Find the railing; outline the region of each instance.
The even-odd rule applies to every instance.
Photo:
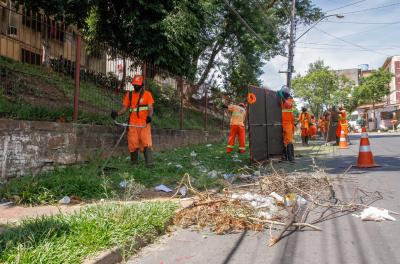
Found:
[[[55,119],[59,121],[66,121],[104,123],[110,123],[109,112],[113,109],[118,109],[121,105],[123,96],[126,91],[132,90],[131,79],[136,74],[143,74],[145,78],[145,87],[152,92],[155,99],[155,126],[184,129],[199,129],[210,130],[223,129],[227,120],[223,111],[218,109],[215,104],[215,99],[209,88],[205,85],[196,89],[193,84],[181,76],[176,75],[145,62],[140,62],[135,58],[121,51],[105,46],[89,47],[77,30],[42,14],[25,11],[18,12],[11,8],[0,5],[0,91],[0,99],[6,102],[0,108],[0,115],[26,119]],[[196,99],[188,96],[194,88],[197,92]]]

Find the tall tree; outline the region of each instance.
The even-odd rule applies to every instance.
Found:
[[[325,110],[335,105],[344,105],[346,109],[351,111],[351,95],[354,88],[354,83],[345,77],[339,75],[326,66],[325,66],[323,61],[319,60],[309,65],[309,69],[306,75],[302,76],[297,76],[293,81],[293,89],[296,96],[300,98],[309,105],[310,108],[313,113],[318,116]]]
[[[370,76],[366,77],[361,80],[361,84],[356,88],[354,92],[353,97],[357,105],[362,104],[368,103],[372,104],[374,114],[375,124],[376,127],[376,116],[375,107],[376,103],[382,102],[386,96],[390,94],[389,84],[393,76],[391,73],[383,69],[379,69],[371,74]]]

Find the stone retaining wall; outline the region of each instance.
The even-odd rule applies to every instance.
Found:
[[[0,119],[0,180],[5,180],[9,178],[29,174],[36,174],[53,168],[60,165],[69,165],[86,162],[97,155],[104,157],[108,156],[112,148],[116,143],[121,134],[123,129],[119,127],[110,126],[90,125],[34,121],[25,121],[4,119]],[[154,149],[157,151],[165,150],[188,145],[220,141],[224,136],[220,133],[214,133],[196,130],[153,129],[152,133]],[[127,153],[126,139],[125,137],[115,152],[115,154]]]

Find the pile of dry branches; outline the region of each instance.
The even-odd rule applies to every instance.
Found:
[[[330,178],[322,169],[316,169],[312,172],[307,173],[301,172],[287,174],[283,171],[276,171],[271,163],[272,173],[267,175],[254,178],[253,182],[240,185],[233,185],[224,189],[222,193],[199,192],[191,186],[189,175],[185,175],[179,186],[185,185],[193,194],[196,198],[192,205],[181,210],[175,215],[174,223],[184,227],[195,226],[199,228],[209,228],[217,234],[221,234],[243,230],[261,231],[265,229],[270,229],[270,239],[268,244],[271,246],[278,242],[286,231],[295,231],[301,229],[320,230],[315,224],[328,220],[339,215],[347,214],[365,208],[373,202],[382,198],[378,192],[371,193],[364,191],[358,187],[354,188],[352,200],[343,201],[336,197],[335,188],[337,183],[344,180],[351,181],[350,177],[342,177]],[[277,234],[273,235],[271,230],[277,230]]]

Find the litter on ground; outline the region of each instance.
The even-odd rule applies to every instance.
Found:
[[[364,221],[382,221],[387,220],[392,221],[396,221],[396,219],[390,215],[388,210],[384,209],[380,209],[375,207],[367,207],[369,208],[365,208],[359,215],[355,214],[352,215]]]
[[[172,192],[173,190],[168,187],[164,185],[159,185],[155,187],[155,190],[158,191],[168,192]]]

